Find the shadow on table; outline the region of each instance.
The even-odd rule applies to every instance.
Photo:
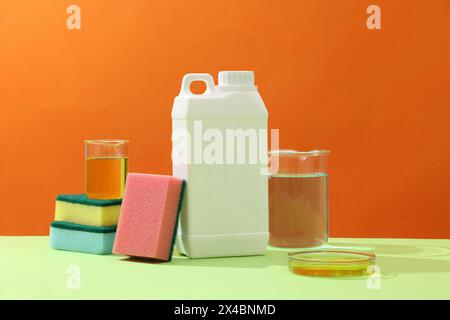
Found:
[[[230,257],[191,259],[182,255],[175,255],[172,260],[171,265],[180,266],[216,267],[245,268],[262,268],[274,265],[287,266],[287,252],[270,249],[268,249],[265,255],[257,256]]]
[[[376,264],[380,269],[382,278],[387,279],[394,278],[400,274],[409,273],[434,273],[449,272],[450,268],[450,259],[447,258],[450,254],[450,248],[446,247],[428,246],[400,245],[376,244],[360,244],[332,243],[329,245],[335,245],[341,247],[356,248],[360,248],[374,247],[373,251],[377,256]],[[184,256],[177,254],[168,265],[197,267],[248,268],[262,268],[275,265],[287,267],[287,253],[292,250],[269,248],[266,255],[262,256],[234,257],[220,258],[190,259]]]
[[[450,247],[424,245],[420,246],[414,245],[397,244],[393,245],[374,243],[369,244],[341,243],[330,242],[331,246],[354,248],[365,248],[372,247],[371,251],[377,255],[376,264],[380,269],[383,278],[388,278],[395,277],[400,274],[409,273],[434,273],[449,272],[450,268]]]
[[[153,264],[157,264],[166,263],[166,261],[162,261],[157,259],[146,258],[136,257],[128,257],[128,256],[121,259],[123,261],[140,263]]]
[[[121,259],[123,261],[148,264],[162,264],[180,266],[217,267],[248,268],[263,268],[272,265],[278,265],[287,266],[287,252],[278,251],[269,249],[265,255],[255,256],[231,257],[209,258],[192,259],[175,252],[171,261],[167,262],[153,259],[134,257],[125,257]]]

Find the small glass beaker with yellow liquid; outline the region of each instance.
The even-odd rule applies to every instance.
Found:
[[[85,170],[85,191],[88,198],[97,199],[121,199],[123,196],[127,172],[128,158],[128,140],[108,139],[110,140],[85,140],[86,159]]]

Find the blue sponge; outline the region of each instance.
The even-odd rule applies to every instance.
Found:
[[[95,227],[59,221],[53,221],[50,228],[50,244],[54,249],[94,254],[111,254],[114,242],[116,231],[116,226],[108,227]]]

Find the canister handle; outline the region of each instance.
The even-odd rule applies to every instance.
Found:
[[[190,73],[185,75],[184,76],[182,82],[180,93],[180,95],[193,95],[193,94],[190,89],[192,82],[197,81],[201,81],[205,83],[206,85],[206,89],[204,93],[202,94],[205,95],[210,94],[215,92],[215,89],[213,77],[209,74],[205,73]]]

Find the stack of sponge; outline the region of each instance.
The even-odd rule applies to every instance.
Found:
[[[119,219],[122,199],[106,200],[89,199],[85,194],[73,194],[71,195],[59,195],[56,197],[55,210],[55,220],[51,223],[50,232],[50,240],[51,246],[55,249],[95,254],[111,254],[116,233],[117,224]]]
[[[50,232],[50,245],[55,249],[95,254],[118,254],[161,261],[171,261],[178,219],[182,204],[186,182],[182,180],[171,176],[148,174],[129,173],[127,177],[122,207],[122,199],[112,200],[99,200],[88,198],[85,194],[58,195],[56,199],[55,220],[51,223]]]

